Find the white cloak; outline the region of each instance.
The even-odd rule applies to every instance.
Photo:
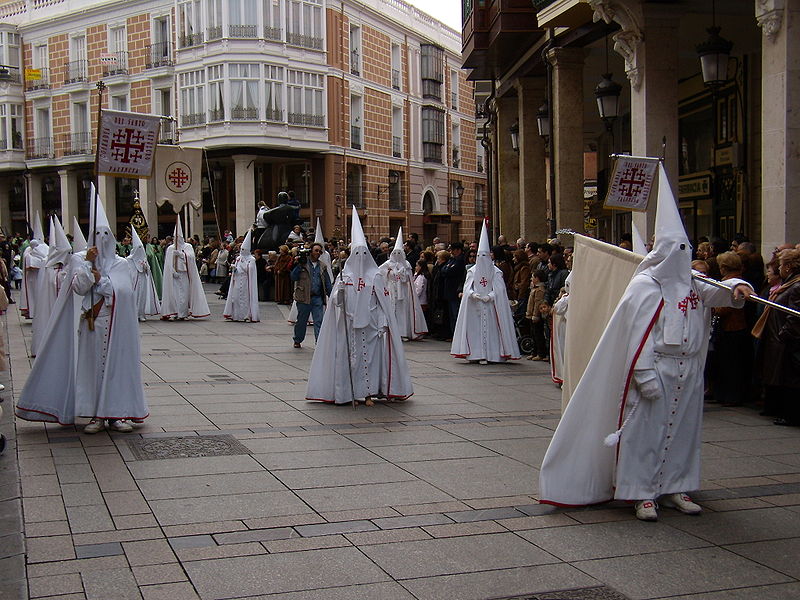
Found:
[[[35,303],[36,309],[33,316],[31,347],[31,355],[36,356],[44,341],[44,333],[67,271],[60,264],[51,267],[42,266],[39,270],[36,284]]]
[[[248,320],[252,322],[260,321],[257,278],[255,257],[249,253],[244,258],[241,254],[235,260],[226,302],[223,314],[224,318],[234,321],[243,321]]]
[[[492,284],[492,291],[488,293],[490,301],[484,302],[474,297],[475,295],[486,296],[481,290],[483,283],[474,281],[476,269],[468,269],[463,289],[463,293],[450,352],[455,357],[470,360],[485,360],[489,362],[503,362],[521,358],[510,306],[502,273],[496,266],[492,266],[494,273]]]
[[[184,318],[188,317],[201,318],[208,317],[210,312],[197,268],[194,252],[190,244],[184,243],[181,249],[176,250],[174,243],[166,248],[163,274],[161,311],[162,317],[171,317]]]
[[[25,250],[21,260],[23,271],[23,276],[21,285],[20,302],[20,311],[26,318],[33,319],[35,312],[35,300],[38,284],[39,275],[42,271],[46,263],[47,253],[43,256],[41,252],[37,251],[41,246],[34,248],[28,246]]]
[[[52,422],[68,425],[74,424],[75,416],[75,393],[78,325],[80,316],[80,298],[74,291],[75,274],[79,269],[90,268],[85,260],[85,252],[80,252],[71,256],[69,265],[57,299],[54,305],[43,336],[46,341],[40,348],[16,405],[15,414],[24,420]]]
[[[383,273],[386,280],[390,300],[398,326],[398,330],[402,338],[413,340],[420,339],[428,330],[426,321],[417,295],[414,286],[411,267],[407,260],[399,269],[394,261],[387,261],[379,266],[379,271]]]
[[[716,306],[741,306],[744,301],[733,301],[731,292],[694,281],[679,304],[683,315],[681,344],[665,345],[664,338],[663,298],[660,285],[646,273],[634,276],[610,320],[556,430],[540,470],[539,502],[564,506],[591,505],[615,499],[630,500],[657,499],[660,495],[698,490],[700,483],[700,452],[703,400],[703,368],[709,338],[710,308]],[[642,401],[633,379],[634,369],[655,369],[663,400],[656,402]],[[615,447],[604,446],[605,437],[620,428],[630,414],[630,418]],[[731,289],[743,281],[732,279],[723,283]]]
[[[142,260],[136,257],[135,249],[127,259],[131,263],[135,271],[135,277],[133,285],[136,299],[137,315],[138,319],[143,319],[147,316],[158,315],[161,311],[161,307],[158,299],[158,295],[146,256]]]
[[[567,315],[569,300],[569,294],[567,293],[557,300],[552,307],[552,325],[550,349],[551,377],[555,384],[563,384],[563,376],[567,321]]]
[[[336,279],[328,304],[310,367],[306,399],[343,404],[371,396],[380,396],[395,400],[404,400],[414,393],[401,340],[389,300],[389,293],[382,274],[376,273],[372,285],[363,286],[360,278],[354,281],[347,274]],[[365,314],[354,315],[357,306],[365,307]],[[369,295],[368,302],[358,302],[361,294]]]
[[[136,270],[132,263],[115,255],[110,265],[104,269],[105,273],[96,284],[89,264],[78,270],[73,278],[75,291],[84,296],[83,309],[89,309],[92,300],[97,304],[102,297],[103,303],[94,324],[94,331],[90,331],[86,319],[81,319],[78,331],[78,341],[75,414],[81,417],[111,419],[129,419],[141,423],[149,414],[144,394],[141,373],[139,332],[135,294],[133,288]]]

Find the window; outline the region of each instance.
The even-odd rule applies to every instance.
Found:
[[[476,183],[475,188],[475,216],[485,216],[486,213],[484,201],[484,190],[482,185]]]
[[[452,159],[451,164],[453,168],[460,168],[460,128],[458,124],[452,125],[451,140]]]
[[[128,95],[126,94],[111,95],[111,109],[121,111],[128,111],[129,109]]]
[[[208,67],[209,112],[208,121],[221,121],[225,119],[224,84],[223,65],[214,65]]]
[[[207,16],[206,39],[208,41],[219,39],[223,37],[223,0],[207,0]]]
[[[109,29],[109,54],[103,59],[104,69],[104,76],[127,73],[127,44],[126,29],[123,25],[119,27],[114,27]]]
[[[399,107],[393,107],[392,112],[392,156],[398,158],[402,157],[403,143],[403,139],[402,135],[403,129],[403,110]]]
[[[37,158],[47,158],[52,157],[52,145],[50,115],[50,107],[41,107],[35,109],[34,132],[35,136],[30,147],[28,149],[28,158],[36,159]]]
[[[481,141],[479,139],[476,146],[476,161],[477,163],[476,168],[477,172],[482,173],[485,169],[485,149]]]
[[[421,52],[420,57],[420,69],[422,84],[422,94],[423,98],[435,99],[441,101],[442,98],[441,91],[442,84],[444,80],[443,68],[444,58],[444,50],[440,47],[429,44],[423,44],[420,48]]]
[[[457,70],[451,70],[450,95],[450,104],[452,110],[458,110],[459,74]]]
[[[346,189],[347,207],[355,206],[357,208],[364,208],[363,179],[363,166],[355,164],[347,164]]]
[[[33,46],[32,53],[32,65],[34,70],[37,70],[39,75],[37,79],[26,79],[25,84],[26,90],[46,89],[50,86],[48,48],[47,44],[38,44]]]
[[[422,109],[422,130],[423,162],[431,162],[442,163],[442,147],[444,143],[444,111],[436,107],[424,106]]]
[[[203,40],[201,29],[201,7],[200,0],[184,0],[178,4],[178,38],[180,47],[187,47],[200,44]]]
[[[287,43],[313,49],[323,50],[322,28],[322,13],[321,0],[289,0],[286,5],[286,17]]]
[[[1,33],[0,56],[0,63],[4,64],[10,67],[20,67],[20,34],[7,31]]]
[[[391,46],[392,84],[392,87],[397,90],[401,90],[401,48],[399,44],[393,44]]]
[[[362,98],[359,96],[351,96],[350,107],[351,137],[351,148],[356,149],[362,149],[362,110]]]
[[[69,142],[65,151],[66,155],[91,154],[92,150],[89,120],[89,111],[88,102],[84,101],[81,101],[72,103],[72,117],[71,130]]]
[[[459,193],[463,195],[464,189],[460,181],[454,181],[456,180],[450,182],[450,212],[453,215],[462,215],[461,204],[461,197]]]
[[[70,42],[70,60],[67,64],[65,82],[66,83],[82,82],[87,80],[86,40],[85,36],[74,36]]]
[[[153,43],[149,46],[147,55],[148,61],[145,68],[154,68],[164,66],[168,66],[173,64],[170,39],[171,39],[170,24],[169,16],[163,16],[153,20],[152,30],[153,32]]]
[[[231,112],[231,120],[258,120],[259,107],[258,94],[258,86],[260,81],[258,64],[240,64],[234,63],[229,65],[229,76],[231,88],[232,105]]]
[[[19,104],[0,104],[0,149],[4,150],[8,149],[23,150],[23,105]]]
[[[350,66],[351,74],[358,76],[361,70],[361,28],[352,24],[350,27]]]
[[[264,66],[266,120],[271,121],[284,121],[283,110],[284,101],[283,98],[283,67],[268,64]]]
[[[258,7],[257,0],[229,0],[229,37],[236,38],[258,38]]]
[[[287,98],[288,120],[290,124],[318,127],[324,127],[324,110],[323,106],[324,96],[324,75],[320,74],[293,70],[287,70]]]
[[[264,37],[266,40],[281,41],[282,37],[280,9],[280,0],[263,0]]]
[[[154,90],[153,96],[153,104],[156,114],[171,117],[173,114],[172,97],[172,92],[171,88],[161,88]],[[177,141],[176,137],[175,122],[171,119],[163,119],[161,123],[159,143],[173,144]]]
[[[202,124],[206,122],[204,93],[205,93],[205,72],[202,70],[198,70],[179,74],[179,79],[181,110],[181,125],[184,126]]]
[[[402,194],[402,172],[398,171],[389,171],[389,184],[388,188],[389,204],[389,210],[404,210]]]

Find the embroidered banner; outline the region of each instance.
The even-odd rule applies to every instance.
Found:
[[[156,204],[161,207],[165,202],[169,202],[177,214],[189,202],[197,211],[202,208],[201,178],[202,160],[202,149],[196,148],[185,148],[177,146],[159,145],[158,147],[155,171],[155,180]]]
[[[604,204],[605,208],[613,208],[637,211],[646,211],[659,159],[620,156],[617,160],[613,171],[609,188]]]
[[[153,160],[157,143],[161,118],[155,115],[146,115],[129,112],[102,110],[97,160],[97,174],[119,177],[150,178],[153,166]]]

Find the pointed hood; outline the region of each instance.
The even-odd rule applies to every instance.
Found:
[[[644,239],[635,223],[632,223],[632,249],[634,253],[642,255],[646,255],[647,253],[646,244]]]
[[[691,246],[682,221],[663,165],[659,163],[659,173],[657,207],[655,227],[655,241],[652,251],[647,255],[635,272],[649,275],[660,285],[664,302],[663,314],[665,318],[664,335],[665,343],[671,345],[680,344],[683,337],[684,316],[678,303],[689,294],[691,285]]]
[[[173,236],[176,249],[180,248],[185,244],[185,240],[179,215],[176,220],[176,223]]]
[[[252,234],[252,230],[249,230],[246,235],[241,245],[240,250],[240,256],[251,256]]]
[[[315,233],[314,243],[322,245],[323,251],[319,259],[319,260],[327,271],[331,283],[333,283],[332,259],[331,255],[326,248],[323,234],[319,218],[317,218]]]
[[[98,258],[96,262],[97,267],[101,274],[115,261],[116,255],[116,240],[110,225],[101,200],[98,194],[96,204],[96,211],[94,225],[90,233],[92,239],[93,245],[97,247],[98,253]]]
[[[130,256],[137,263],[140,263],[147,260],[145,247],[135,227],[131,227],[131,234],[132,246]],[[137,265],[138,270],[138,264]]]
[[[378,268],[367,244],[356,208],[354,205],[352,215],[350,255],[346,261],[343,270],[343,276],[347,281],[347,311],[353,319],[354,327],[365,327],[370,317],[369,311],[370,300],[376,275],[378,274]]]
[[[32,238],[44,243],[45,241],[40,215],[38,211],[36,211],[32,225]]]
[[[406,256],[403,247],[402,227],[400,227],[398,231],[394,247],[390,253],[389,260],[390,262],[397,263],[404,266],[407,264]]]
[[[87,250],[87,242],[82,231],[78,222],[77,217],[73,216],[72,234],[73,236],[73,252],[79,252]]]
[[[55,217],[51,217],[51,225],[49,251],[46,266],[51,267],[59,263],[65,265],[69,258],[72,248],[67,238],[64,230],[59,220]]]
[[[322,232],[319,218],[317,218],[316,225],[314,243],[322,244],[324,249],[324,237]]]
[[[493,290],[493,281],[495,269],[491,256],[491,249],[489,241],[486,221],[484,218],[481,231],[475,266],[473,268],[474,272],[473,283],[473,291],[481,295],[486,295]]]

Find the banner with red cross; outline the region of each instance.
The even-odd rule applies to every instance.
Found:
[[[176,214],[188,203],[197,210],[202,208],[201,178],[202,160],[202,149],[163,145],[159,145],[154,173],[156,204],[161,207],[166,201],[170,203]]]
[[[604,204],[605,208],[612,208],[637,211],[646,211],[659,159],[619,156],[614,167],[607,195]]]
[[[101,114],[99,138],[97,153],[97,174],[102,175],[133,178],[147,178],[151,176],[161,120],[160,116],[118,111],[103,110]]]

